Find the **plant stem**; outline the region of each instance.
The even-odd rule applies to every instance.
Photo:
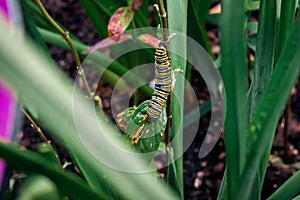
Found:
[[[43,142],[47,143],[48,145],[48,140],[40,128],[31,117],[24,109],[25,108],[21,108],[22,113],[23,113],[30,122],[32,125],[32,126],[36,131],[39,135]]]
[[[75,47],[70,38],[69,33],[68,31],[64,31],[52,18],[48,13],[44,7],[40,0],[35,0],[35,2],[48,22],[54,27],[65,40],[68,44],[70,47],[74,57],[77,67],[79,76],[81,77],[84,85],[84,87],[89,96],[91,97],[93,96],[87,81],[84,70],[83,70],[79,57],[78,53]]]
[[[168,33],[168,32],[167,15],[165,9],[163,0],[159,0],[158,3],[159,3],[158,6],[159,9],[158,10],[161,22],[162,30],[162,41],[168,43],[169,38]]]
[[[168,30],[167,15],[165,9],[163,0],[158,0],[158,5],[156,5],[156,8],[159,13],[160,20],[162,33],[162,42],[167,45],[167,50],[168,48],[169,37],[168,34]],[[171,121],[172,117],[171,104],[172,91],[171,91],[168,97],[167,104],[166,102],[167,116],[167,123],[165,133],[165,140],[166,148],[170,147],[170,140],[171,142],[170,133]],[[168,55],[169,57],[169,53],[168,51]]]
[[[58,156],[56,152],[53,148],[50,141],[48,140],[41,129],[35,122],[23,107],[21,109],[22,112],[25,116],[30,122],[32,126],[36,131],[41,139],[42,139],[43,142],[47,144],[50,150],[53,154],[57,160],[57,161],[60,165],[60,161]]]
[[[284,147],[285,159],[288,160],[290,156],[289,156],[290,154],[289,153],[288,138],[289,121],[289,112],[290,104],[290,100],[288,100],[288,102],[285,108],[284,113],[284,128],[283,133]]]

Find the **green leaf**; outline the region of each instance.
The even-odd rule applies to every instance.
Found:
[[[73,93],[71,81],[57,69],[50,66],[40,55],[38,50],[34,48],[32,44],[25,40],[18,41],[12,36],[4,32],[0,32],[0,75],[11,87],[15,89],[20,99],[24,98],[28,98],[39,111],[40,120],[54,137],[65,146],[67,150],[75,161],[81,172],[88,182],[92,190],[87,185],[83,186],[83,181],[75,180],[72,179],[68,181],[61,169],[55,168],[54,165],[48,165],[49,161],[44,161],[40,156],[35,159],[36,163],[41,161],[39,169],[43,172],[50,170],[54,173],[51,179],[53,180],[57,177],[64,181],[57,181],[58,187],[67,190],[69,196],[74,195],[74,199],[101,199],[100,194],[118,195],[125,199],[154,199],[158,198],[167,199],[177,199],[175,195],[168,191],[163,183],[155,179],[149,174],[145,173],[135,174],[119,171],[112,168],[95,158],[95,154],[91,155],[90,151],[83,144],[77,128],[81,126],[84,130],[84,138],[94,143],[95,149],[102,159],[116,161],[129,170],[140,172],[146,170],[148,166],[142,161],[126,151],[119,151],[119,149],[127,149],[120,138],[113,125],[102,118],[98,121],[94,114],[94,104],[91,106],[83,96],[73,98]],[[18,149],[12,150],[3,143],[1,150],[1,155],[23,168],[27,160],[20,162],[16,158]],[[69,181],[76,182],[77,188],[70,189],[69,185]],[[74,109],[80,112],[75,125]],[[79,101],[75,108],[71,105],[74,100]],[[0,30],[6,28],[3,22],[0,22]],[[89,197],[84,192],[84,190],[90,190]],[[34,155],[30,154],[28,160]],[[32,164],[30,166],[28,170],[32,169]],[[96,134],[96,138],[92,134]]]
[[[262,95],[264,94],[265,88],[269,81],[272,72],[274,67],[275,57],[275,48],[277,41],[277,30],[279,25],[277,17],[277,7],[278,9],[277,1],[260,0],[260,7],[256,48],[254,66],[253,72],[254,76],[252,83],[249,101],[251,102],[249,114],[250,114],[250,119],[252,118],[255,112]],[[264,158],[261,162],[261,166],[259,171],[257,171],[257,183],[252,186],[252,191],[257,191],[257,193],[252,192],[253,196],[256,195],[255,198],[260,198],[260,195],[263,182],[267,167],[270,149],[271,149],[272,145],[273,138],[271,138],[267,144],[266,142],[267,147],[265,153]],[[247,147],[249,153],[253,147],[248,144]],[[248,135],[248,138],[257,137],[252,135]]]
[[[6,162],[8,166],[19,169],[28,174],[34,173],[38,173],[43,174],[50,178],[57,186],[61,192],[70,197],[76,199],[81,199],[86,198],[91,199],[106,198],[103,194],[94,191],[84,182],[79,178],[69,172],[64,171],[53,162],[43,157],[37,153],[31,152],[30,151],[18,148],[14,144],[0,142],[0,155]]]
[[[208,37],[205,27],[205,17],[207,16],[211,2],[211,0],[200,1],[196,0],[191,0],[189,6],[190,10],[189,11],[189,21],[188,30],[189,36],[191,36],[200,42],[207,51],[209,52],[210,56],[214,56],[213,55],[211,51],[211,48]],[[197,22],[193,23],[191,23],[195,21]]]
[[[247,2],[246,7],[246,11],[254,11],[259,9],[260,7],[260,1],[254,0],[250,0],[248,1]]]
[[[247,94],[248,81],[246,59],[246,25],[247,17],[244,10],[245,6],[245,0],[231,0],[227,1],[222,1],[222,11],[221,22],[222,26],[221,31],[221,55],[222,77],[224,82],[226,93],[227,110],[225,124],[225,145],[227,169],[227,188],[228,199],[237,199],[236,196],[238,189],[242,170],[245,160],[245,145],[246,129],[248,121]],[[222,199],[227,197],[218,197]]]
[[[260,164],[269,146],[268,145],[273,137],[275,132],[277,123],[285,106],[291,90],[299,74],[300,66],[299,68],[300,58],[300,48],[299,44],[300,38],[300,20],[298,19],[293,30],[290,37],[287,39],[286,44],[272,74],[269,82],[265,89],[264,95],[262,96],[255,113],[251,121],[250,127],[248,130],[248,135],[251,135],[249,145],[252,147],[247,156],[248,159],[242,174],[243,179],[240,185],[241,186],[239,192],[238,197],[248,199],[252,197],[251,188],[250,186],[254,184],[256,180],[255,174],[260,170]]]
[[[183,200],[183,160],[182,156],[183,152],[183,113],[182,104],[184,101],[184,86],[186,66],[186,60],[176,54],[172,53],[170,55],[172,61],[172,65],[173,69],[180,69],[179,71],[174,73],[175,78],[176,82],[172,95],[172,101],[171,105],[172,113],[172,127],[173,139],[176,135],[176,139],[173,144],[174,154],[174,158],[179,158],[175,161],[176,171],[176,176],[177,184],[172,187],[178,189]],[[188,11],[188,0],[167,0],[168,19],[169,29],[185,34],[187,33]],[[186,38],[179,37],[170,41],[170,52],[176,52],[181,56],[186,57],[187,49]]]
[[[26,179],[24,183],[23,183],[18,191],[18,195],[16,199],[21,200],[58,200],[63,198],[60,198],[58,190],[55,184],[48,178],[44,176],[38,175],[34,175],[27,178]]]
[[[283,0],[285,1],[281,1],[281,6],[280,4],[281,9],[280,16],[280,25],[278,39],[278,43],[276,55],[276,63],[279,58],[281,54],[281,52],[285,44],[287,38],[291,33],[294,23],[296,8],[296,4],[297,0]]]
[[[177,192],[179,196],[183,196],[183,194],[181,194],[181,192],[178,186],[179,186],[178,181],[176,165],[174,158],[174,151],[172,147],[166,147],[167,156],[169,165],[168,168],[168,183],[173,186],[173,189]]]
[[[98,33],[99,34],[104,38],[105,38],[108,36],[107,29],[107,23],[103,16],[101,14],[100,10],[94,1],[80,0],[79,1],[79,2],[83,8],[84,8],[87,15],[89,17]]]
[[[277,34],[277,30],[278,26],[276,12],[277,14],[277,5],[276,1],[261,0],[261,8],[259,18],[258,31],[256,49],[255,59],[254,66],[254,79],[252,83],[252,90],[253,90],[251,98],[251,116],[253,115],[256,109],[258,103],[261,97],[268,82],[274,66],[275,54],[275,50]]]
[[[45,55],[49,61],[50,62],[54,64],[54,63],[51,56],[50,55],[47,47],[45,43],[41,37],[39,33],[35,24],[34,19],[26,2],[27,1],[20,1],[21,9],[22,7],[23,17],[23,21],[25,26],[26,34],[28,34],[30,37],[39,47],[45,54]]]
[[[37,152],[41,154],[41,155],[49,160],[55,162],[60,168],[61,166],[61,164],[58,158],[58,156],[56,152],[54,151],[54,147],[49,143],[50,144],[43,143],[41,143],[37,145]]]
[[[297,171],[297,172],[279,187],[268,199],[269,200],[277,200],[286,199],[290,199],[300,192],[300,187],[298,183],[299,183],[300,179],[300,171]],[[299,200],[299,195],[298,198]]]
[[[117,8],[121,6],[121,4],[119,0],[118,3],[116,3],[112,1],[104,1],[96,0],[92,0],[98,7],[102,9],[102,10],[106,15],[110,17],[115,12]]]

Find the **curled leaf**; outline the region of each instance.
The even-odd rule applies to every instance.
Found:
[[[160,40],[157,38],[149,34],[143,34],[139,36],[138,39],[139,40],[142,42],[147,44],[153,47],[153,48],[157,48],[159,44]]]
[[[133,18],[134,12],[134,11],[129,8],[131,7],[120,7],[120,8],[115,11],[115,12],[111,17],[109,21],[108,28],[108,32],[110,37],[113,36],[115,37],[113,39],[117,41],[120,39],[120,34],[122,34],[126,29],[129,25]]]
[[[122,43],[123,42],[129,39],[132,39],[132,36],[127,34],[120,34],[118,35],[119,39],[118,41],[114,40],[114,38],[110,37],[104,39],[98,42],[89,48],[89,49],[82,52],[84,54],[88,54],[93,52],[97,50],[102,50],[113,45]]]

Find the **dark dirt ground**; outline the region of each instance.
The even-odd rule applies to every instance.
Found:
[[[210,116],[208,115],[200,121],[198,133],[194,141],[184,155],[184,175],[185,199],[216,199],[221,182],[225,167],[225,157],[223,135],[219,140],[211,152],[205,157],[199,160],[198,152],[202,142],[209,123]],[[300,126],[299,122],[300,116],[300,80],[291,93],[288,122],[289,121],[287,141],[285,145],[283,137],[284,120],[281,120],[278,125],[267,172],[263,188],[262,199],[266,199],[273,192],[300,167],[296,165],[300,160],[299,150],[300,148]],[[82,41],[86,44],[91,45],[100,40],[99,36],[95,32],[93,26],[78,3],[74,0],[57,0],[53,1],[43,1],[49,13]],[[60,67],[73,79],[76,74],[75,63],[70,53],[58,47],[49,46],[49,50],[53,58]],[[22,132],[20,134],[21,139],[20,143],[25,146],[31,149],[35,149],[36,143],[41,142],[40,139],[31,127],[29,122],[25,120]],[[208,98],[207,91],[205,84],[200,76],[196,75],[192,77],[192,85],[196,92],[199,98],[203,100]],[[105,83],[103,83],[100,88],[104,106],[104,111],[110,116],[110,99],[112,88]],[[219,41],[216,28],[207,27],[212,29],[207,31],[215,53],[219,54]],[[71,158],[57,144],[62,162],[66,161],[71,162]],[[72,163],[68,168],[74,171],[75,166]],[[288,149],[288,156],[285,156],[285,149]],[[284,165],[279,161],[283,161],[290,165]]]

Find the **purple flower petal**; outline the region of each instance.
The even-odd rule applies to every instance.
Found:
[[[130,35],[124,34],[119,34],[119,40],[117,41],[115,40],[111,37],[106,38],[98,42],[92,46],[87,50],[82,52],[84,54],[88,54],[93,52],[97,50],[101,50],[109,47],[116,44],[119,44],[129,39],[133,39],[132,38]]]

